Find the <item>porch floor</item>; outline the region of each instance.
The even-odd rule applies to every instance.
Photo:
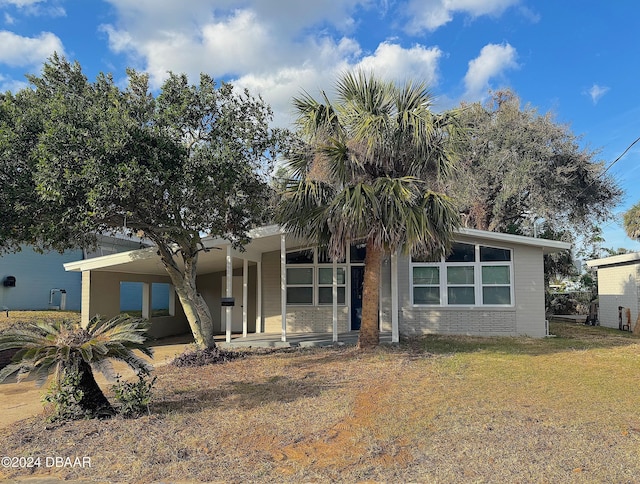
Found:
[[[242,334],[232,334],[230,343],[226,343],[224,334],[219,334],[215,336],[216,344],[223,348],[276,348],[299,347],[315,347],[330,346],[334,345],[332,333],[287,333],[286,341],[281,341],[281,333],[249,333],[246,337],[242,337]],[[190,334],[164,338],[151,343],[151,346],[158,347],[171,345],[188,344],[194,341]],[[352,332],[342,333],[338,334],[338,345],[356,345],[359,334],[356,330]],[[391,344],[391,332],[380,332],[380,340],[381,344]]]

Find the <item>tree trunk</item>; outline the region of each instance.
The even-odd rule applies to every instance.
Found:
[[[184,311],[192,332],[196,346],[202,349],[206,348],[215,347],[215,343],[213,335],[213,320],[209,309],[206,303],[195,287],[195,281],[185,281],[186,277],[182,280],[172,280],[176,293]]]
[[[115,410],[107,399],[97,383],[93,374],[91,366],[83,360],[81,360],[78,369],[81,374],[79,389],[83,391],[83,396],[79,403],[80,408],[95,417],[115,415]]]
[[[381,272],[381,261],[385,249],[375,246],[372,239],[368,239],[366,247],[365,266],[364,275],[363,292],[362,318],[358,343],[358,348],[365,349],[375,348],[379,343],[379,316],[378,312],[379,304],[379,292]]]
[[[193,335],[196,346],[201,349],[215,347],[213,331],[213,320],[207,304],[197,290],[196,281],[196,274],[198,251],[190,255],[183,253],[184,273],[178,268],[171,252],[167,247],[161,245],[156,241],[165,267],[174,287],[179,300],[182,306]]]

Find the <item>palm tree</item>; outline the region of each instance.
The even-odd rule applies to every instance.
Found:
[[[432,97],[423,84],[406,83],[402,88],[360,71],[346,74],[336,83],[336,100],[333,104],[324,93],[320,103],[307,94],[293,100],[297,112],[300,141],[289,154],[288,165],[290,176],[278,205],[276,218],[287,230],[316,244],[326,246],[332,259],[342,259],[348,242],[366,241],[362,320],[358,344],[361,349],[373,347],[379,343],[378,314],[381,259],[390,251],[402,250],[406,253],[439,255],[449,249],[454,230],[459,226],[459,215],[451,199],[439,191],[440,183],[452,170],[461,133],[454,112],[439,115],[431,112]]]
[[[132,351],[138,350],[145,355],[152,357],[152,350],[145,345],[148,324],[145,320],[133,319],[127,315],[121,315],[104,322],[98,317],[92,319],[86,328],[82,328],[79,323],[64,321],[49,323],[40,322],[10,329],[0,334],[0,351],[10,349],[18,349],[11,364],[0,370],[0,383],[9,376],[17,373],[18,382],[31,375],[35,376],[38,383],[42,385],[53,371],[59,385],[64,373],[72,372],[80,377],[77,388],[82,396],[79,405],[83,412],[91,416],[95,416],[116,413],[95,380],[93,368],[109,376],[113,373],[109,359],[122,361],[137,372],[150,373],[152,366]]]
[[[623,218],[623,222],[625,230],[628,236],[633,239],[636,240],[640,239],[640,203],[637,203],[624,213]]]

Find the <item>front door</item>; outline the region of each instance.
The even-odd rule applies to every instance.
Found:
[[[360,266],[351,266],[351,295],[350,299],[351,317],[351,330],[359,330],[361,325],[362,315],[362,299],[363,291],[364,267]]]

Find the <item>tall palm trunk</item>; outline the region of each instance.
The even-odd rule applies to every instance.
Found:
[[[366,245],[365,268],[364,273],[363,292],[362,318],[359,336],[358,345],[359,349],[368,349],[376,347],[379,343],[379,293],[381,273],[381,263],[384,252],[383,248],[377,246],[372,239],[368,239]]]

